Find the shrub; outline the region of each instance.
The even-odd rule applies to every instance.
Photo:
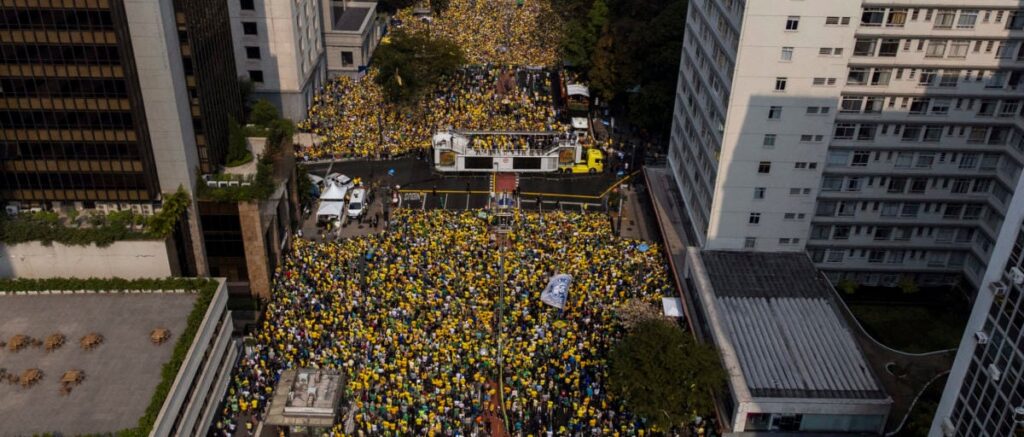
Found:
[[[245,136],[241,127],[233,118],[229,118],[229,129],[228,150],[226,160],[226,167],[233,167],[247,163],[252,160],[252,155],[247,146]]]
[[[275,106],[265,99],[261,99],[254,104],[250,113],[249,122],[258,126],[269,127],[271,123],[279,119],[279,112]]]

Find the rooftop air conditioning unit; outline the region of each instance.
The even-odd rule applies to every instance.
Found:
[[[993,382],[998,382],[1001,377],[1001,369],[993,363],[988,366],[988,373]]]
[[[218,186],[223,188],[228,186],[228,181],[218,181]]]
[[[1018,425],[1024,425],[1024,406],[1014,408],[1013,417],[1014,422]]]
[[[983,331],[976,331],[975,334],[974,334],[978,344],[983,345],[988,343],[989,341],[989,336]]]
[[[218,186],[218,182],[214,180],[207,180],[206,183],[207,186],[210,187],[216,188]]]
[[[232,187],[236,187],[239,186],[239,181],[233,180],[228,182],[228,186]]]
[[[1018,285],[1024,284],[1024,272],[1018,267],[1015,266],[1010,268],[1010,275],[1014,283]]]
[[[956,429],[952,422],[950,418],[947,417],[943,419],[941,426],[942,433],[944,437],[954,437]]]
[[[245,186],[250,186],[252,185],[251,182],[241,182],[241,184],[240,185],[244,187]]]
[[[10,205],[10,204],[5,206],[5,210],[7,215],[9,215],[13,216],[18,214],[19,212],[19,206],[17,205]]]

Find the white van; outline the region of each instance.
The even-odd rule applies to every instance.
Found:
[[[355,219],[364,214],[367,208],[366,201],[366,190],[362,188],[357,188],[351,192],[347,208],[347,214],[351,219]]]

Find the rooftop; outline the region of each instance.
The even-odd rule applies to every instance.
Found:
[[[268,413],[267,423],[275,425],[318,426],[323,427],[334,425],[343,387],[342,377],[339,371],[308,369],[303,369],[290,369],[283,372],[280,379]]]
[[[706,310],[711,333],[719,347],[734,384],[742,382],[750,396],[776,398],[860,399],[887,399],[887,395],[870,369],[849,328],[837,312],[831,290],[804,253],[784,253],[709,251],[690,250],[690,256],[699,257],[709,287],[698,287],[698,299]]]
[[[185,330],[187,318],[198,296],[192,293],[96,294],[75,294],[33,295],[0,293],[0,339],[9,342],[14,335],[24,335],[41,340],[58,331],[67,337],[62,347],[47,353],[43,347],[27,347],[16,353],[6,348],[0,351],[0,368],[19,375],[26,370],[36,367],[42,371],[42,380],[28,388],[0,382],[0,422],[3,434],[24,435],[57,431],[70,435],[113,432],[135,426],[149,404],[161,376],[161,368],[170,358],[178,336]],[[84,380],[66,395],[60,393],[62,374],[73,369],[84,371]],[[103,335],[103,342],[88,352],[79,345],[79,339],[91,333]],[[157,327],[169,329],[171,338],[158,346],[152,343],[150,333]]]
[[[338,31],[355,32],[360,30],[365,19],[373,10],[369,7],[362,7],[349,5],[348,7],[336,6],[332,6],[332,30]]]

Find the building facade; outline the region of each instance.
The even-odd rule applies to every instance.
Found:
[[[285,117],[298,121],[304,119],[316,93],[326,80],[326,66],[324,55],[322,8],[319,0],[228,0],[227,4],[231,18],[231,30],[238,76],[247,78],[254,84],[254,97],[266,99],[277,106]]]
[[[922,285],[950,284],[965,276],[973,284],[979,284],[1024,163],[1024,121],[1021,110],[1021,76],[1024,64],[1024,12],[1019,0],[974,1],[969,8],[954,0],[881,2],[768,0],[701,0],[690,2],[668,159],[700,245],[709,249],[808,251],[816,264],[834,281],[849,279],[863,284],[894,286],[906,277]]]
[[[323,9],[325,44],[325,55],[328,75],[333,78],[343,75],[355,78],[367,67],[374,52],[384,33],[384,25],[377,20],[377,2],[323,0]]]
[[[1024,431],[1024,302],[1024,206],[1024,199],[1016,195],[1004,220],[1014,225],[1004,226],[997,239],[991,261],[987,269],[964,333],[929,434],[937,437],[997,435],[1001,436],[1018,435]]]

